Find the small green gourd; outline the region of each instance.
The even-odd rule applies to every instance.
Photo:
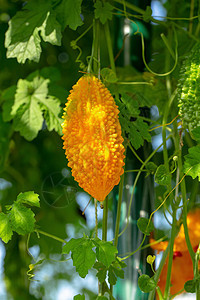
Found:
[[[200,43],[197,43],[192,49],[190,53],[184,62],[180,72],[180,76],[178,84],[178,100],[179,114],[182,120],[184,128],[188,128],[190,132],[195,128],[200,126]]]

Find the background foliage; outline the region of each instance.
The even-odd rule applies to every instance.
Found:
[[[55,299],[55,291],[61,283],[69,282],[75,287],[72,264],[62,262],[70,250],[77,273],[84,278],[93,264],[96,271],[89,271],[89,276],[97,274],[100,284],[104,282],[107,272],[109,284],[114,285],[118,277],[123,278],[124,263],[115,257],[117,249],[102,241],[92,237],[94,230],[94,210],[82,215],[84,206],[80,201],[81,194],[86,203],[89,198],[73,179],[62,148],[61,133],[62,111],[71,87],[81,75],[78,70],[86,71],[94,40],[92,27],[93,19],[100,23],[101,32],[99,36],[102,80],[114,95],[120,110],[119,116],[126,145],[130,145],[127,151],[126,170],[139,169],[147,175],[155,175],[156,189],[150,192],[152,196],[147,205],[149,214],[158,207],[175,185],[177,162],[175,156],[184,156],[184,169],[179,170],[181,175],[187,172],[187,197],[190,197],[189,208],[199,204],[199,185],[197,179],[200,175],[199,142],[199,129],[193,132],[192,139],[188,131],[184,132],[182,143],[182,154],[178,151],[180,141],[179,120],[167,126],[178,114],[178,103],[176,95],[180,69],[184,60],[195,43],[199,42],[199,4],[195,1],[167,0],[164,4],[160,1],[152,1],[165,8],[166,18],[156,18],[145,1],[130,1],[126,2],[119,0],[114,1],[58,0],[31,0],[27,1],[15,0],[0,0],[0,40],[5,42],[0,44],[0,173],[0,234],[3,241],[2,246],[5,250],[4,265],[4,282],[6,289],[6,299]],[[130,20],[130,63],[125,66],[125,51],[126,47],[123,30],[124,20],[127,16]],[[41,234],[32,233],[27,243],[27,235],[35,229],[35,220],[37,229],[67,240],[74,237],[78,238],[74,247],[73,240],[62,249],[62,243]],[[109,196],[109,228],[113,227],[112,213],[116,212],[116,198],[117,190]],[[114,56],[120,54],[116,61],[116,74],[110,54],[111,49],[104,26],[110,26],[111,45]],[[91,299],[96,299],[96,292],[83,285],[79,293],[87,295]],[[165,228],[157,228],[154,232],[156,239],[170,234]],[[126,205],[125,214],[129,213],[128,202],[133,200],[133,194],[129,193],[123,198]],[[169,139],[169,143],[151,156],[154,150],[162,143],[161,136],[164,142]],[[161,211],[165,213],[173,202],[169,197]],[[145,222],[137,225],[143,234],[148,234]],[[124,179],[132,185],[136,175],[129,177],[127,172]],[[130,161],[139,156],[146,162],[141,164]],[[147,179],[142,175],[137,188],[143,190],[142,182]],[[88,257],[87,264],[80,262],[80,255]],[[165,126],[153,130],[156,124]],[[99,228],[102,228],[101,214],[99,220]],[[43,275],[49,272],[48,279]],[[134,222],[140,217],[133,217]],[[132,217],[135,209],[131,209]],[[109,255],[104,255],[104,249]],[[165,73],[166,76],[157,76]],[[31,252],[36,261],[32,259]]]

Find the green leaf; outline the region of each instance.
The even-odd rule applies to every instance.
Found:
[[[15,130],[20,132],[29,142],[37,136],[38,132],[42,128],[44,117],[49,130],[55,129],[57,131],[61,134],[61,120],[58,115],[60,111],[59,101],[55,98],[48,96],[48,86],[49,80],[39,77],[35,77],[32,82],[25,80],[21,79],[18,81],[14,104],[13,103],[11,114],[15,121],[13,122]]]
[[[84,238],[83,236],[82,238],[76,239],[73,238],[70,240],[63,246],[62,251],[63,254],[69,254],[70,251],[72,251],[72,252],[83,243],[85,239]]]
[[[183,168],[184,173],[191,176],[194,180],[197,176],[199,181],[200,181],[200,145],[197,145],[197,146],[190,148],[189,149],[189,155],[188,153],[185,157],[184,156],[185,160]]]
[[[107,68],[103,68],[101,71],[101,75],[104,81],[106,81],[110,83],[113,83],[117,81],[118,80],[116,76],[116,73],[111,69]]]
[[[119,120],[122,127],[122,131],[127,135],[131,143],[136,150],[141,146],[144,144],[144,140],[151,141],[151,136],[149,133],[148,128],[148,124],[141,119],[139,117],[139,112],[140,114],[138,103],[137,101],[125,94],[121,96],[121,101],[118,99],[116,99],[116,103],[118,106],[120,111],[119,116]]]
[[[96,253],[98,261],[102,262],[108,268],[115,259],[116,255],[118,252],[117,248],[110,242],[104,241],[99,240],[101,239],[94,239],[93,241],[96,246]]]
[[[87,237],[82,237],[84,238],[75,239],[71,239],[67,244],[63,246],[63,252],[61,253],[67,253],[72,252],[71,256],[73,261],[73,264],[76,268],[76,270],[79,274],[79,276],[84,278],[88,273],[88,271],[94,264],[96,259],[96,255],[92,249],[94,246],[92,241]]]
[[[43,100],[40,100],[41,106],[41,107],[44,111],[44,116],[48,130],[50,131],[54,130],[58,132],[61,136],[62,132],[62,129],[61,124],[63,121],[63,119],[58,117],[58,116],[60,112],[60,101],[54,97],[49,96],[49,97]]]
[[[20,134],[26,138],[29,142],[37,136],[38,132],[42,128],[43,120],[42,112],[39,105],[38,100],[42,98],[46,99],[48,88],[47,90],[47,85],[48,81],[43,79],[35,78],[32,83],[25,80],[19,79],[17,86],[17,91],[15,96],[15,100],[14,104],[12,108],[12,113],[15,117],[14,118],[14,124],[15,130],[20,132]]]
[[[6,244],[11,238],[13,233],[11,225],[9,218],[9,215],[7,214],[5,214],[1,212],[0,215],[0,237]]]
[[[14,101],[16,90],[16,85],[14,85],[3,91],[2,96],[3,102],[4,100],[3,104],[2,108],[3,108],[3,119],[6,123],[7,122],[13,119],[12,111],[12,107],[14,103]]]
[[[35,219],[34,217],[34,213],[30,210],[32,209],[27,208],[21,204],[15,201],[10,212],[10,220],[12,224],[12,229],[15,231],[19,234],[23,235],[28,233],[33,232],[34,228]]]
[[[17,196],[17,200],[16,202],[30,205],[31,206],[41,207],[40,206],[40,204],[39,195],[35,193],[33,191],[21,193]]]
[[[112,266],[110,266],[108,270],[108,280],[111,285],[115,285],[117,281],[117,276],[116,278],[114,270]]]
[[[77,294],[79,295],[74,296],[74,298],[72,299],[77,300],[85,300],[85,295]]]
[[[147,5],[146,10],[143,15],[143,19],[145,22],[149,22],[151,20],[152,10],[150,6],[148,6]]]
[[[194,139],[199,143],[200,143],[200,127],[197,127],[191,131],[191,134]]]
[[[107,270],[106,266],[104,265],[100,262],[96,262],[93,267],[94,268],[98,271],[96,275],[96,276],[100,282],[101,283],[103,283],[104,282],[106,278]]]
[[[122,268],[121,264],[117,261],[115,261],[112,265],[114,273],[116,274],[116,276],[123,279],[124,277],[124,270],[122,270]],[[125,265],[126,267],[126,264]]]
[[[92,241],[88,240],[86,240],[78,247],[73,251],[72,252],[72,256],[73,264],[76,268],[76,270],[79,274],[79,276],[83,278],[88,274],[88,270],[91,269],[95,262],[96,258],[96,256],[93,250],[91,249],[94,247]]]
[[[94,14],[95,12],[95,17],[96,19],[100,19],[100,22],[103,24],[105,24],[107,20],[112,20],[112,14],[113,6],[107,2],[103,2],[99,0],[97,0],[94,5],[95,9]]]
[[[25,63],[26,59],[32,60],[38,62],[40,58],[41,50],[41,45],[40,47],[41,39],[39,33],[40,32],[41,36],[45,42],[49,42],[54,45],[61,45],[61,26],[57,21],[53,10],[51,6],[51,2],[49,1],[31,0],[23,7],[22,11],[17,12],[17,13],[9,22],[9,27],[6,33],[5,46],[7,49],[7,57],[12,58],[16,57],[19,63]]]
[[[151,291],[155,288],[156,288],[156,283],[154,279],[149,277],[148,275],[141,275],[138,280],[138,285],[141,291],[145,293],[147,293]]]
[[[9,156],[10,148],[9,146],[10,142],[10,138],[12,134],[13,131],[12,124],[8,123],[5,123],[2,118],[2,116],[0,113],[0,171],[3,171],[7,162],[7,160]]]
[[[146,165],[146,168],[150,174],[154,174],[156,172],[157,166],[156,164],[152,162],[148,162]]]
[[[137,221],[137,225],[140,231],[147,235],[151,235],[149,234],[154,230],[154,226],[152,221],[149,222],[149,219],[145,218],[139,218]]]
[[[186,292],[191,293],[195,293],[196,289],[196,280],[191,280],[187,281],[184,285],[184,288]]]
[[[170,185],[171,181],[171,177],[169,173],[167,171],[165,166],[164,165],[160,165],[157,169],[155,175],[155,182],[161,185],[166,185],[166,186]]]
[[[62,0],[61,4],[56,8],[57,17],[62,26],[62,29],[63,31],[68,24],[71,29],[75,30],[78,28],[76,27],[83,25],[83,22],[81,18],[81,8],[82,0],[75,0],[77,1],[71,0]]]
[[[98,300],[108,300],[108,298],[104,296],[99,296],[95,299]]]

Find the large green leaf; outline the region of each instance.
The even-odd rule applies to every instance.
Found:
[[[54,45],[61,45],[61,26],[56,19],[55,14],[51,6],[51,2],[42,0],[31,0],[23,7],[22,11],[17,12],[17,13],[9,22],[9,27],[6,33],[5,46],[7,49],[7,57],[9,58],[16,57],[19,63],[24,63],[28,59],[37,62],[39,61],[41,52],[41,45],[40,47],[41,39],[39,33],[45,42],[49,42]]]
[[[84,237],[77,239],[73,239],[73,238],[63,246],[63,253],[69,253],[71,250],[71,255],[73,262],[73,264],[76,268],[76,270],[79,274],[79,276],[84,278],[88,273],[88,270],[94,265],[96,258],[96,256],[92,248],[94,248],[94,244],[93,243],[89,238],[84,236]]]
[[[77,1],[71,0],[62,0],[61,4],[56,8],[57,17],[62,26],[62,29],[64,29],[68,24],[71,29],[76,30],[79,25],[80,27],[83,23],[83,22],[81,18],[81,8],[82,0],[75,0]]]
[[[17,232],[17,233],[23,235],[32,232],[34,229],[35,218],[33,217],[35,216],[31,209],[27,208],[21,204],[17,202],[14,202],[10,214],[10,220],[12,223],[12,229]]]
[[[108,268],[115,259],[118,252],[117,248],[110,242],[99,240],[101,239],[94,239],[93,241],[96,246],[96,249],[97,259],[101,262]]]
[[[60,103],[58,99],[49,95],[48,94],[48,88],[49,80],[41,77],[35,76],[32,81],[29,81],[21,79],[18,81],[17,88],[14,101],[12,100],[12,96],[13,90],[7,91],[7,97],[4,98],[5,100],[3,109],[5,110],[4,113],[6,120],[14,119],[13,125],[15,130],[17,131],[29,141],[33,139],[38,135],[38,131],[42,129],[44,118],[47,126],[50,131],[54,129],[61,135],[61,118],[59,117],[60,109]]]

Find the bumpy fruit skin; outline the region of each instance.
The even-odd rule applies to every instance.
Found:
[[[193,48],[191,52],[183,64],[180,73],[180,77],[178,85],[178,98],[179,114],[183,122],[183,126],[191,131],[196,127],[200,126],[200,45],[198,42]]]
[[[105,198],[113,188],[120,181],[120,177],[123,173],[124,159],[124,152],[123,139],[121,135],[121,127],[118,118],[119,111],[112,96],[108,90],[99,79],[92,75],[85,75],[79,79],[70,92],[63,117],[64,121],[62,125],[63,131],[63,146],[68,161],[68,165],[72,170],[72,174],[81,187],[93,197],[100,201],[104,201]]]

